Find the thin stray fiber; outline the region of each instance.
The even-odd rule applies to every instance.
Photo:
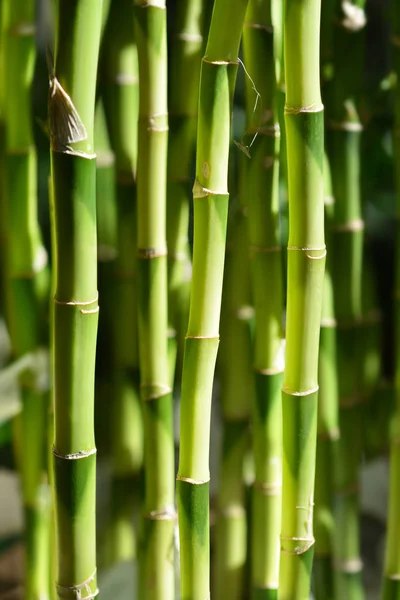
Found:
[[[238,62],[242,67],[245,74],[251,83],[253,89],[256,95],[255,101],[252,113],[253,116],[256,111],[259,102],[260,100],[261,114],[262,116],[262,98],[255,85],[254,81],[249,74],[242,60],[238,57]],[[249,158],[251,158],[250,149],[258,135],[258,128],[254,134],[252,139],[249,145],[244,144],[243,136],[241,141],[233,140],[236,146]],[[246,135],[247,131],[244,135]]]

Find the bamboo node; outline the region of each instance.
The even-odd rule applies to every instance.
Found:
[[[207,197],[210,195],[227,195],[228,191],[221,191],[211,190],[201,185],[198,179],[196,177],[193,187],[193,199],[199,199]]]
[[[267,482],[262,482],[254,481],[253,486],[254,490],[255,490],[266,496],[276,496],[281,493],[282,485],[280,481],[271,483]]]
[[[355,559],[343,560],[338,560],[334,561],[334,566],[335,570],[345,573],[349,574],[358,573],[363,570],[363,564],[360,558],[353,558]]]
[[[337,321],[335,318],[331,317],[323,317],[321,320],[320,326],[324,328],[336,328],[337,326]]]
[[[56,148],[52,146],[53,151],[66,154],[80,158],[83,158],[89,160],[94,160],[98,157],[95,153],[91,154],[77,150],[75,150],[68,146]]]
[[[306,537],[298,537],[284,536],[280,535],[281,545],[281,553],[289,555],[299,555],[303,554],[309,550],[314,544],[315,540],[314,536]]]
[[[238,320],[243,321],[247,321],[252,318],[253,318],[255,314],[255,310],[253,306],[249,305],[243,305],[234,312],[234,314]]]
[[[187,260],[187,254],[184,252],[178,252],[180,251],[174,252],[168,251],[168,259],[171,263],[173,261],[178,262],[182,262]]]
[[[276,375],[284,372],[284,370],[283,366],[278,367],[266,368],[259,368],[254,366],[253,369],[254,372],[259,374],[268,376],[269,375]]]
[[[340,433],[339,429],[336,427],[325,431],[318,431],[317,434],[318,439],[321,440],[336,441],[340,439]]]
[[[260,253],[269,253],[280,252],[282,251],[282,247],[278,245],[272,246],[267,246],[255,245],[251,244],[253,245],[249,245],[249,252]]]
[[[203,340],[201,339],[208,340],[214,340],[218,341],[220,340],[220,336],[219,335],[215,336],[202,336],[186,335],[185,338],[185,340],[195,339],[196,340]]]
[[[92,450],[86,451],[80,451],[76,453],[74,453],[63,455],[57,452],[57,451],[53,445],[52,450],[52,454],[56,457],[61,459],[70,460],[77,460],[86,458],[97,453],[97,449],[93,448]]]
[[[14,37],[27,37],[34,36],[36,32],[36,28],[34,23],[24,22],[19,22],[9,29],[9,34]]]
[[[163,384],[151,384],[141,383],[140,388],[142,395],[144,401],[148,401],[155,400],[161,398],[166,395],[172,393],[172,389],[171,386]]]
[[[336,131],[355,132],[362,132],[364,128],[362,124],[359,122],[346,121],[340,122],[332,121],[328,121],[327,126],[328,129]]]
[[[189,42],[202,42],[203,40],[203,36],[199,33],[183,32],[181,32],[174,35],[175,39],[184,41]]]
[[[306,106],[296,106],[286,103],[284,109],[284,113],[287,115],[296,115],[306,113],[316,113],[324,111],[324,106],[320,103],[319,105],[315,102],[311,104]]]
[[[218,511],[219,515],[223,518],[241,518],[245,516],[246,514],[246,510],[241,506],[236,506],[232,505],[234,506],[223,507],[225,508],[219,508]]]
[[[343,17],[335,20],[336,24],[341,27],[347,30],[352,32],[356,32],[364,28],[367,21],[364,9],[355,5],[349,0],[341,0],[341,9]]]
[[[327,206],[331,206],[335,204],[335,200],[334,196],[330,195],[326,195],[324,198],[324,204]]]
[[[167,256],[167,248],[168,247],[164,246],[163,247],[155,248],[138,248],[137,251],[137,257],[140,259],[152,259],[160,257]]]
[[[47,266],[48,262],[48,255],[46,249],[42,246],[40,246],[37,251],[34,258],[33,263],[33,269],[34,273],[38,273],[40,272]]]
[[[113,166],[115,163],[115,156],[113,152],[109,151],[99,151],[97,154],[96,166],[99,168],[105,168]]]
[[[290,245],[288,245],[287,250],[290,251],[307,251],[324,252],[324,254],[320,257],[312,257],[315,258],[321,258],[325,257],[326,253],[326,247],[325,245],[320,247],[314,247],[306,246],[302,247]]]
[[[253,29],[262,30],[268,33],[272,34],[273,32],[273,28],[274,27],[249,21],[245,21],[244,24],[244,28],[248,28]]]
[[[95,314],[99,312],[100,308],[98,305],[97,307],[96,307],[92,309],[87,310],[83,309],[80,310],[80,312],[82,315]]]
[[[392,574],[386,574],[385,577],[390,580],[395,581],[400,581],[400,573],[394,573]]]
[[[135,0],[135,4],[137,7],[145,9],[145,8],[154,7],[158,8],[161,10],[166,10],[165,2],[162,0]]]
[[[56,585],[58,594],[59,597],[68,600],[90,600],[94,598],[99,595],[99,590],[96,584],[96,579],[97,569],[95,569],[91,576],[86,580],[80,584],[72,586],[64,586],[57,583]],[[93,591],[91,585],[94,583],[97,587]]]
[[[342,224],[333,225],[331,228],[332,231],[337,232],[352,232],[363,231],[365,226],[364,220],[362,219],[354,219]]]
[[[81,306],[87,306],[97,303],[99,298],[97,293],[97,296],[93,299],[89,301],[77,301],[73,300],[69,301],[62,301],[58,299],[54,296],[54,302],[59,305],[64,306],[74,306],[78,307]]]
[[[177,517],[175,507],[172,505],[168,505],[163,508],[159,510],[154,510],[144,515],[144,518],[148,520],[152,520],[161,521],[159,520],[175,521]]]
[[[135,75],[130,74],[126,73],[120,73],[115,75],[113,82],[114,83],[119,86],[125,86],[137,84],[139,80],[137,76]]]
[[[305,391],[295,391],[291,390],[285,386],[283,386],[282,390],[285,394],[293,396],[306,396],[311,395],[319,391],[319,387],[318,385],[313,388],[309,389]]]
[[[185,477],[178,474],[176,478],[177,481],[180,481],[194,485],[202,485],[210,482],[210,478],[209,476],[207,479],[202,480],[198,480],[191,478]]]
[[[110,245],[106,244],[99,244],[97,248],[97,257],[99,262],[110,262],[116,259],[118,253],[117,252],[116,248]]]

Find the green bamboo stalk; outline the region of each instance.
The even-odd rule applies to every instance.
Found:
[[[97,230],[97,250],[99,263],[109,263],[114,261],[117,255],[117,215],[115,185],[116,170],[115,163],[115,156],[111,146],[105,111],[105,93],[102,85],[101,90],[101,94],[96,103],[95,115],[94,134],[96,153],[97,158],[96,163],[96,182]]]
[[[175,525],[174,492],[174,446],[172,416],[172,392],[169,381],[167,346],[167,263],[166,236],[166,181],[168,126],[167,101],[167,49],[165,0],[136,0],[135,5],[135,36],[138,50],[140,87],[139,92],[138,156],[137,173],[137,244],[139,357],[145,440],[145,489],[143,567],[142,577],[145,597],[149,600],[172,600],[174,596],[174,529]]]
[[[249,133],[258,134],[251,148],[252,157],[249,164],[249,227],[250,259],[255,312],[255,333],[253,366],[255,374],[256,394],[253,409],[253,424],[255,475],[253,490],[252,531],[252,595],[254,599],[276,599],[278,594],[279,550],[282,469],[281,390],[283,374],[282,340],[283,336],[283,299],[282,260],[278,229],[279,211],[279,157],[280,135],[277,108],[275,57],[274,53],[273,4],[270,0],[250,0],[244,25],[243,40],[245,65],[261,98],[261,113],[252,114],[254,105],[254,91],[250,79],[246,81]]]
[[[338,388],[336,350],[336,330],[337,324],[335,318],[331,266],[331,256],[328,251],[325,274],[320,339],[319,367],[318,371],[319,383],[319,394],[315,497],[314,527],[315,533],[315,560],[314,564],[315,580],[315,595],[320,600],[334,600],[333,552],[333,539],[334,523],[333,504],[335,461],[336,446],[339,435],[338,402]],[[334,200],[332,191],[329,162],[325,154],[324,172],[325,184],[325,215],[326,223],[325,228],[328,250],[330,246],[330,226],[332,218]]]
[[[367,403],[374,394],[379,380],[381,371],[382,319],[375,287],[375,274],[373,269],[371,252],[366,241],[364,247],[362,302],[362,312],[363,314],[361,332],[360,343],[362,349],[361,364],[361,394],[365,404]]]
[[[395,283],[395,353],[396,359],[395,382],[396,414],[391,434],[390,453],[390,482],[386,549],[384,569],[382,600],[400,600],[400,550],[398,542],[400,534],[400,514],[398,509],[400,500],[400,358],[400,245],[400,171],[399,167],[400,161],[400,137],[399,133],[400,119],[400,8],[399,3],[395,2],[392,5],[392,18],[393,66],[398,78],[395,93],[395,122],[393,136],[394,145],[395,163],[397,202],[396,260]]]
[[[54,304],[52,301],[56,291],[57,269],[57,258],[55,228],[55,219],[53,189],[50,174],[48,180],[49,207],[50,227],[50,243],[52,262],[51,266],[52,272],[50,292],[49,317],[50,328],[49,335],[50,359],[50,380],[52,385],[54,382]],[[49,481],[51,492],[50,522],[49,541],[50,554],[49,559],[49,576],[50,600],[57,600],[57,589],[56,585],[57,577],[57,547],[56,530],[55,507],[55,491],[53,461],[52,446],[50,442],[47,447],[47,457],[49,469]],[[50,393],[50,399],[48,417],[48,440],[54,440],[54,389],[51,384]]]
[[[54,206],[57,276],[54,304],[54,377],[55,423],[53,454],[57,544],[58,554],[57,592],[59,599],[92,598],[97,595],[95,515],[95,486],[96,452],[94,438],[94,377],[98,308],[97,286],[95,164],[93,132],[97,66],[100,37],[102,9],[102,0],[59,0],[57,8],[56,51],[55,73],[50,69],[49,115],[51,150],[51,166]]]
[[[247,492],[245,480],[245,463],[250,446],[249,429],[249,421],[251,401],[254,393],[254,382],[251,370],[251,333],[254,317],[254,310],[251,305],[248,249],[246,193],[246,157],[242,154],[239,158],[239,206],[228,224],[228,240],[226,248],[226,261],[223,288],[221,319],[221,343],[218,358],[218,370],[221,389],[220,398],[223,423],[222,442],[222,451],[217,498],[217,516],[215,540],[215,562],[213,582],[213,596],[218,600],[223,600],[228,597],[234,600],[242,600],[245,587],[248,530],[247,525]]]
[[[323,109],[320,96],[319,67],[320,0],[286,0],[284,27],[286,90],[285,119],[287,144],[289,211],[288,271],[286,337],[286,361],[282,393],[283,433],[283,487],[279,600],[309,599],[314,548],[313,515],[317,421],[319,331],[320,327],[326,249],[324,240]]]
[[[228,203],[227,179],[228,169],[231,110],[238,63],[237,57],[247,0],[215,0],[206,50],[201,66],[196,167],[196,178],[193,190],[194,202],[194,229],[193,272],[188,329],[185,343],[181,401],[180,452],[177,488],[181,559],[181,600],[203,600],[210,595],[209,537],[209,442],[212,387],[219,340],[219,328]]]
[[[40,314],[48,281],[46,268],[47,256],[42,244],[37,213],[37,161],[33,135],[31,103],[31,90],[36,54],[34,33],[35,29],[34,1],[2,2],[2,25],[4,33],[4,62],[3,85],[7,92],[4,97],[6,136],[5,159],[5,220],[7,233],[6,246],[6,310],[13,355],[19,357],[36,350],[43,340],[42,336]],[[17,418],[20,437],[19,460],[24,508],[27,558],[26,566],[25,599],[48,598],[48,527],[49,521],[45,473],[46,467],[44,442],[45,438],[47,397],[38,387],[33,376],[26,372],[20,379],[23,413]]]
[[[99,460],[110,458],[111,429],[110,424],[110,396],[114,390],[114,346],[110,344],[115,320],[115,310],[113,294],[113,288],[114,280],[113,276],[114,264],[117,254],[117,216],[115,176],[116,178],[115,157],[111,147],[105,113],[103,88],[101,80],[97,87],[97,95],[94,126],[94,141],[96,157],[96,210],[97,234],[98,290],[101,305],[97,339],[95,389],[95,437]],[[99,539],[97,541],[98,549],[104,549],[108,550],[109,546]],[[101,562],[104,553],[99,553],[99,559]]]
[[[169,340],[172,365],[175,372],[175,360],[178,349],[182,350],[184,330],[187,324],[190,284],[190,254],[188,244],[190,179],[192,162],[194,151],[197,120],[198,90],[201,54],[203,47],[204,0],[184,0],[176,4],[170,49],[169,74],[168,84],[169,92],[169,126],[170,130],[168,152],[167,193],[167,221]]]
[[[138,503],[140,477],[143,459],[143,434],[139,392],[139,363],[137,334],[136,227],[136,185],[138,94],[138,74],[137,53],[133,35],[133,4],[128,0],[113,0],[105,34],[103,62],[105,103],[112,145],[116,159],[118,229],[117,257],[113,266],[113,304],[115,308],[113,340],[115,351],[115,393],[112,411],[113,418],[111,443],[112,453],[113,487],[110,548],[113,561],[132,559],[136,554],[136,538],[133,527],[134,504]]]
[[[348,18],[343,4],[337,1],[334,23],[334,74],[331,95],[327,97],[327,144],[330,161],[335,202],[332,226],[332,273],[334,289],[335,317],[337,321],[337,364],[339,383],[339,416],[340,438],[337,446],[335,495],[335,517],[336,521],[334,541],[335,591],[337,596],[357,600],[364,597],[362,581],[362,564],[360,558],[360,540],[358,506],[358,476],[362,447],[362,406],[363,396],[361,382],[361,328],[363,315],[362,298],[363,226],[360,187],[360,143],[362,127],[356,108],[360,82],[356,74],[361,71],[362,57],[362,32],[365,20],[361,1],[353,4],[355,22]]]

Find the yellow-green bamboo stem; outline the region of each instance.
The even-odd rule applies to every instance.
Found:
[[[94,437],[94,379],[96,340],[98,316],[96,210],[94,136],[94,115],[97,67],[100,38],[102,9],[102,0],[59,0],[57,7],[57,21],[54,72],[50,64],[49,116],[51,149],[51,166],[54,207],[54,229],[56,250],[57,276],[54,300],[54,380],[55,422],[53,454],[58,569],[57,574],[57,594],[60,599],[92,598],[97,595],[95,498],[96,484],[96,451]]]
[[[4,69],[2,84],[7,91],[4,100],[6,135],[5,160],[5,185],[6,263],[6,313],[13,354],[17,357],[36,350],[43,341],[40,314],[41,304],[47,300],[47,257],[41,241],[37,212],[37,160],[33,137],[31,102],[31,90],[36,56],[35,43],[35,2],[22,0],[2,3],[2,25],[4,33]],[[33,377],[27,374],[20,378],[23,413],[18,417],[20,433],[19,462],[25,518],[27,560],[26,565],[25,599],[48,598],[48,517],[46,504],[41,500],[44,492],[46,465],[45,457],[46,411],[48,398],[36,385]]]
[[[166,8],[164,0],[135,0],[135,37],[138,49],[139,71],[139,107],[137,185],[137,231],[138,321],[140,376],[144,423],[145,449],[145,494],[142,575],[144,597],[148,600],[174,600],[174,529],[175,525],[174,492],[174,446],[172,416],[172,392],[169,382],[167,347],[167,264],[166,235],[166,178],[168,137]]]
[[[250,263],[252,272],[252,288],[255,310],[255,332],[253,366],[255,374],[256,394],[253,406],[253,423],[255,480],[253,488],[252,529],[252,598],[270,600],[277,599],[278,589],[282,465],[281,390],[284,363],[282,353],[283,323],[283,300],[282,257],[278,230],[279,156],[280,134],[277,109],[276,80],[280,56],[275,54],[273,1],[250,0],[246,16],[243,36],[245,65],[261,98],[261,109],[253,114],[254,92],[250,79],[246,80],[246,97],[249,133],[257,136],[252,145],[248,173]],[[264,61],[259,61],[262,54]]]
[[[242,155],[239,158],[239,186],[240,206],[236,211],[228,225],[228,234],[221,314],[221,342],[218,360],[218,370],[221,389],[220,397],[223,422],[222,445],[217,502],[217,516],[216,529],[213,597],[217,600],[222,600],[228,597],[234,600],[241,600],[245,589],[247,550],[247,493],[245,481],[245,462],[250,446],[249,425],[250,407],[254,392],[254,382],[251,367],[251,332],[254,319],[254,310],[250,303],[250,283],[248,253],[247,217],[246,194],[241,192],[246,191],[246,156]]]
[[[333,505],[335,461],[336,446],[339,435],[338,402],[338,386],[336,349],[336,333],[337,323],[335,318],[331,266],[331,257],[328,252],[324,283],[322,317],[321,323],[319,365],[318,373],[319,379],[319,395],[317,445],[315,497],[314,527],[315,535],[315,557],[314,562],[315,584],[315,593],[319,600],[334,600],[333,554],[333,542],[334,522]],[[331,223],[334,203],[332,191],[329,162],[325,155],[324,171],[325,187],[325,209],[327,245],[329,249],[329,228]]]
[[[319,78],[320,0],[286,0],[284,21],[286,93],[285,117],[287,148],[289,209],[288,274],[286,336],[286,360],[282,393],[283,431],[283,465],[281,558],[278,596],[280,600],[302,600],[309,599],[314,548],[313,517],[317,421],[319,331],[320,327],[325,260],[324,221],[324,190],[323,167],[324,160],[323,131],[323,107],[321,103]]]
[[[181,569],[181,600],[205,600],[210,594],[209,539],[209,443],[211,399],[216,357],[219,343],[219,327],[228,204],[227,184],[231,110],[238,63],[238,53],[247,0],[215,0],[206,51],[201,64],[196,165],[196,177],[193,190],[194,202],[194,231],[193,270],[189,320],[185,344],[181,400],[180,453],[177,483]]]
[[[203,47],[204,0],[184,0],[176,4],[171,36],[168,89],[169,105],[169,124],[170,130],[168,152],[167,196],[168,290],[169,328],[169,344],[170,358],[175,372],[175,360],[177,352],[182,353],[185,329],[187,325],[190,283],[190,258],[188,244],[190,183],[191,168],[195,147],[195,139],[197,120],[198,90],[201,54]]]
[[[357,110],[360,82],[359,73],[363,55],[364,2],[351,2],[355,22],[350,19],[342,2],[336,2],[333,39],[334,78],[331,83],[331,91],[327,90],[327,145],[332,177],[333,193],[335,198],[329,251],[332,255],[332,274],[334,290],[335,317],[337,321],[337,364],[339,383],[339,416],[340,438],[337,445],[335,477],[335,511],[334,548],[335,592],[338,597],[358,600],[364,597],[360,551],[358,475],[362,449],[362,406],[363,398],[361,366],[362,362],[361,334],[363,314],[362,297],[362,274],[364,227],[362,216],[360,178],[360,146],[362,127]]]

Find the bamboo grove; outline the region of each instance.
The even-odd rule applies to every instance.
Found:
[[[140,600],[400,600],[400,0],[0,0],[0,491],[11,498],[4,472],[18,482],[22,524],[7,536],[8,507],[0,505],[0,598],[2,587],[2,563],[14,547],[23,547],[23,579],[10,572],[7,585],[23,600],[88,600],[97,597]],[[381,537],[370,538],[371,497],[383,490],[383,516],[374,518]]]

